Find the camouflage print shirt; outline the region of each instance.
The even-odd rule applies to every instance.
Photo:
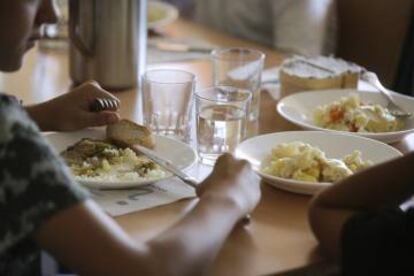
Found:
[[[86,198],[86,193],[74,183],[67,168],[58,156],[47,143],[19,103],[12,97],[0,93],[0,275],[38,275],[40,271],[39,259],[40,251],[33,240],[33,235],[41,224],[48,220],[48,218],[66,208],[80,202]]]

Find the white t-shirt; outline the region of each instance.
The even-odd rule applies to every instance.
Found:
[[[335,48],[336,14],[335,0],[195,0],[196,4],[195,17],[197,21],[227,32],[284,50],[290,51],[305,55],[332,54]]]

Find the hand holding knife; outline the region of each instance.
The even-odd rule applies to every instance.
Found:
[[[123,135],[119,137],[113,132],[113,138],[110,134],[107,138],[117,145],[124,148],[127,147],[134,151],[135,153],[144,155],[151,160],[159,165],[166,170],[179,178],[186,184],[197,190],[199,182],[193,177],[187,174],[175,166],[173,165],[171,161],[167,160],[154,151],[138,144],[132,144],[127,142],[122,139]],[[98,98],[93,101],[89,108],[93,112],[99,112],[105,110],[118,108],[118,103],[107,99]],[[251,220],[251,216],[249,214],[242,218],[240,222],[245,225],[245,224],[249,224]]]
[[[144,155],[154,162],[156,163],[166,170],[179,178],[186,184],[197,190],[198,185],[198,181],[194,178],[190,176],[176,167],[168,160],[162,157],[152,150],[137,144],[132,145],[120,140],[116,139],[118,137],[107,137],[110,139],[117,145],[121,147],[127,147],[134,151],[135,153]],[[242,224],[249,224],[251,220],[251,217],[248,213],[241,221]]]

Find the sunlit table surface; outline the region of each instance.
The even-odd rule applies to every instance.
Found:
[[[252,275],[277,274],[316,265],[323,260],[317,248],[317,243],[310,230],[307,220],[307,208],[310,197],[282,191],[262,183],[262,200],[252,215],[252,223],[247,227],[238,227],[232,233],[219,254],[210,272],[214,275]],[[26,57],[23,69],[15,74],[0,74],[0,91],[16,95],[28,104],[44,101],[67,91],[71,84],[68,74],[68,56],[66,51],[46,51],[35,48]],[[195,200],[185,200],[171,204],[114,218],[135,240],[149,239],[168,228],[190,209]],[[280,64],[286,55],[265,47],[202,27],[194,23],[179,20],[165,29],[165,34],[175,38],[192,36],[222,47],[239,46],[256,48],[266,53],[266,68]],[[275,106],[276,102],[268,93],[262,91],[261,110],[257,131],[261,134],[279,131],[298,130],[298,128],[284,120],[276,113]],[[191,61],[156,65],[150,67],[178,68],[196,73],[198,80],[198,87],[204,87],[211,84],[211,63],[207,60]],[[137,121],[142,120],[140,96],[138,88],[115,93],[122,100],[121,116]],[[404,152],[414,149],[414,136],[412,135],[394,146]],[[201,179],[210,172],[211,168],[203,165],[197,165],[190,171],[193,175]]]

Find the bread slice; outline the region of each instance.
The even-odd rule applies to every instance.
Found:
[[[333,89],[356,88],[357,86],[361,69],[358,65],[337,58],[320,56],[311,58],[299,57],[297,56],[287,60],[283,63],[279,72],[279,76],[281,85],[281,96],[287,96],[297,92],[304,91],[328,89]]]
[[[114,124],[108,125],[106,129],[106,135],[108,139],[113,140],[123,141],[124,143],[131,144],[138,144],[148,148],[154,148],[155,144],[154,138],[151,132],[147,127],[137,124],[132,121],[125,119],[123,119],[118,122]]]

